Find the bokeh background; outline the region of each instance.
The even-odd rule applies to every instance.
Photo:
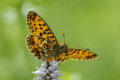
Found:
[[[60,65],[61,74],[63,74],[64,75],[60,78],[63,80],[120,80],[120,1],[118,0],[0,0],[0,80],[31,80],[36,76],[31,72],[36,70],[36,67],[40,67],[41,65],[41,61],[34,57],[33,56],[30,52],[26,46],[26,44],[25,40],[26,36],[30,34],[28,27],[26,23],[26,16],[28,12],[28,11],[32,10],[38,13],[49,25],[53,31],[57,38],[60,43],[63,43],[63,38],[62,34],[64,33],[66,36],[65,35],[66,44],[67,44],[72,48],[77,48],[84,49],[88,48],[91,51],[99,55],[99,58],[95,60],[89,61],[68,60]]]

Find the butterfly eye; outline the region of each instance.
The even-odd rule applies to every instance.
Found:
[[[63,49],[64,47],[64,45],[60,45],[60,49]]]

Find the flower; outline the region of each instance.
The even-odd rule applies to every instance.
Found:
[[[31,72],[37,75],[34,79],[35,80],[61,80],[56,78],[60,76],[61,76],[58,65],[61,63],[60,61],[58,62],[54,60],[55,61],[47,62],[49,61],[45,62],[42,63],[40,68],[37,68],[37,71]]]

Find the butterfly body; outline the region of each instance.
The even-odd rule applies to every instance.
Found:
[[[39,59],[43,60],[44,61],[51,61],[55,60],[60,61],[58,60],[65,61],[67,59],[77,59],[79,60],[84,59],[84,60],[86,59],[87,60],[96,58],[97,56],[96,54],[91,52],[87,50],[73,49],[69,49],[67,45],[65,44],[59,44],[55,36],[50,28],[47,24],[38,14],[33,11],[30,11],[27,16],[27,23],[29,26],[30,31],[32,34],[27,37],[26,40],[28,47],[30,50],[34,55],[35,56]]]

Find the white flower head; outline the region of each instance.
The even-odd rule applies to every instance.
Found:
[[[61,71],[59,71],[59,67],[58,67],[61,62],[58,62],[54,60],[55,61],[47,62],[49,61],[45,62],[42,63],[40,68],[35,68],[38,70],[31,73],[33,73],[37,75],[38,76],[33,79],[35,80],[61,80],[56,78],[62,75],[58,73]]]

